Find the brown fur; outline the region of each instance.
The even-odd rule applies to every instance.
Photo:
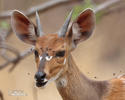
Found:
[[[124,76],[110,80],[104,81],[94,81],[89,79],[84,75],[80,72],[76,65],[71,56],[70,56],[67,64],[68,68],[58,79],[56,82],[57,88],[59,92],[63,99],[64,100],[125,100],[125,76]],[[62,83],[60,86],[60,83],[63,78],[65,78],[67,81],[68,82],[66,87],[63,87]]]
[[[87,39],[91,35],[94,28],[95,23],[94,14],[92,10],[90,9],[86,9],[88,10],[83,11],[78,17],[72,24],[69,30],[69,32],[67,32],[66,37],[60,37],[59,38],[57,34],[50,34],[39,37],[36,36],[36,28],[28,18],[24,15],[18,11],[14,11],[11,18],[12,20],[12,26],[18,37],[25,42],[30,44],[35,45],[35,48],[38,53],[37,57],[35,57],[36,59],[37,67],[39,70],[40,66],[40,60],[39,56],[42,56],[45,52],[48,56],[52,56],[54,57],[50,60],[45,61],[41,72],[44,72],[46,75],[46,79],[50,80],[56,76],[57,76],[56,81],[56,85],[59,92],[63,99],[64,100],[125,100],[125,76],[124,76],[110,80],[104,81],[94,81],[89,79],[84,75],[80,72],[72,58],[71,53],[70,53],[77,45],[80,42]],[[57,58],[56,53],[59,51],[63,51],[61,50],[65,51],[65,55]],[[66,58],[66,62],[65,64],[65,60]],[[61,73],[58,72],[62,71],[61,72]]]
[[[104,100],[125,100],[125,74],[124,76],[110,80],[109,83],[110,81],[111,87],[110,86],[109,91],[106,97],[104,97]]]
[[[108,84],[109,86],[108,82],[104,81],[94,81],[90,80],[80,72],[72,58],[71,54],[70,57],[68,59],[67,65],[66,65],[68,69],[63,72],[63,73],[56,81],[57,88],[59,92],[63,99],[64,100],[102,100],[103,95],[105,94],[108,89]],[[61,84],[61,80],[64,79],[67,81],[67,86],[63,86],[63,84]]]
[[[62,38],[58,38],[58,35],[56,34],[48,34],[48,35],[38,38],[36,44],[36,50],[40,53],[38,54],[42,55],[42,52],[45,51],[50,55],[48,56],[52,56],[54,57],[56,53],[57,52],[63,50],[65,50],[66,46],[65,48],[64,39]],[[61,58],[56,58],[56,57],[51,60],[52,61],[46,62],[45,66],[46,66],[44,69],[44,71],[47,75],[47,77],[45,78],[49,79],[55,76],[56,76],[56,75],[60,70],[63,66],[63,64],[62,64],[64,60],[64,58],[65,56]],[[36,62],[39,66],[39,59],[38,62]]]
[[[66,65],[64,66],[62,63],[64,59],[65,58],[59,59],[54,59],[46,64],[45,66],[46,66],[44,70],[48,74],[47,78],[49,79],[54,76],[59,72],[59,70],[63,68],[63,72],[56,82],[57,88],[59,92],[63,99],[64,100],[125,100],[125,81],[124,84],[122,79],[125,79],[125,77],[116,78],[108,81],[94,81],[89,79],[84,75],[80,72],[75,63],[71,55],[68,57],[67,58],[68,60]],[[66,47],[64,44],[65,40],[64,42],[63,38],[61,39],[55,34],[49,34],[47,35],[37,39],[36,49],[39,50],[40,54],[41,54],[43,49],[44,51],[47,47],[48,49],[48,53],[53,56],[54,56],[53,50],[55,52],[66,49]],[[64,84],[60,83],[62,79],[64,79],[67,81],[66,85],[67,83],[66,87],[63,87],[63,85]],[[57,42],[54,41],[59,41]],[[59,63],[56,62],[61,62]]]

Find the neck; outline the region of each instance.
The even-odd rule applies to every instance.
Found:
[[[107,90],[108,83],[105,81],[93,81],[87,78],[85,75],[81,74],[81,73],[75,63],[71,55],[70,55],[68,59],[67,58],[67,63],[65,67],[67,69],[63,69],[65,70],[61,75],[56,81],[56,85],[59,92],[63,99],[64,100],[103,100],[101,99]]]

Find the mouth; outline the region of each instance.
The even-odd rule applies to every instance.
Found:
[[[36,81],[36,86],[38,87],[42,87],[46,85],[48,81],[43,82],[45,81]]]

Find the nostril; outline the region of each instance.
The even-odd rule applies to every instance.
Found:
[[[35,75],[35,79],[38,81],[44,80],[44,79],[46,76],[46,74],[42,72],[37,72]]]
[[[42,79],[46,77],[46,76],[45,72],[41,77]]]

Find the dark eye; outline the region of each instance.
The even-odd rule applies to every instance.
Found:
[[[59,51],[56,53],[56,57],[63,57],[65,55],[65,51]]]
[[[36,50],[34,51],[35,57],[36,57],[40,56],[39,55],[37,51]]]

